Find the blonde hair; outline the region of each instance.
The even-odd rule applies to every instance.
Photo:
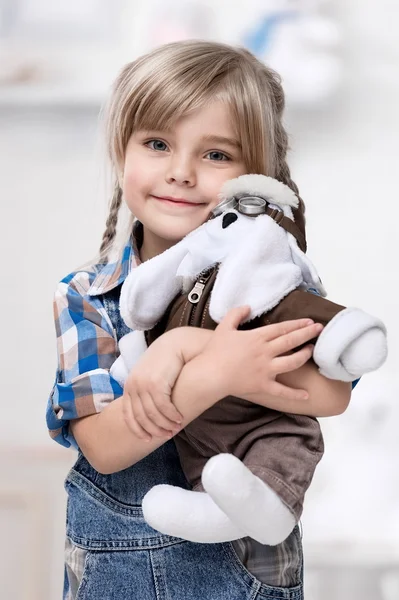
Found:
[[[228,103],[242,148],[243,159],[249,173],[260,173],[274,177],[286,184],[296,193],[301,203],[294,218],[304,234],[304,204],[300,198],[296,184],[292,181],[286,157],[288,148],[288,137],[282,122],[285,99],[279,75],[260,61],[246,49],[208,41],[191,40],[176,42],[161,46],[125,66],[121,71],[114,84],[106,112],[106,133],[107,151],[112,165],[114,177],[114,192],[100,249],[101,256],[106,259],[115,239],[119,212],[122,202],[122,191],[117,177],[124,162],[126,148],[130,137],[136,129],[168,129],[181,117],[191,111],[201,107],[211,100],[220,99]]]

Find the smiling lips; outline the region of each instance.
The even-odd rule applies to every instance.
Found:
[[[184,206],[194,206],[192,207],[203,205],[204,203],[191,202],[183,198],[178,198],[167,196],[163,196],[161,197],[153,195],[153,199],[154,198],[159,201],[163,202],[167,202],[169,204]]]

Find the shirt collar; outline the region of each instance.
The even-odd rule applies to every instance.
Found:
[[[93,296],[97,296],[105,293],[115,288],[124,282],[131,269],[140,264],[139,249],[142,239],[142,223],[136,222],[128,242],[124,247],[119,259],[117,261],[98,266],[98,272],[93,281],[88,291],[88,295]]]

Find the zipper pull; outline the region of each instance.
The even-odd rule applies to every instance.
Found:
[[[202,295],[207,279],[202,277],[195,283],[195,284],[188,297],[189,302],[193,304],[197,304],[199,301]]]

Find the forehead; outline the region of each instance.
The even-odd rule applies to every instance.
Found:
[[[161,118],[150,127],[145,127],[145,129],[153,131],[163,131],[174,134],[191,135],[204,141],[211,143],[218,143],[227,144],[237,148],[241,148],[241,144],[233,118],[231,109],[226,102],[218,101],[213,101],[198,107],[191,109],[185,113],[167,121]]]

